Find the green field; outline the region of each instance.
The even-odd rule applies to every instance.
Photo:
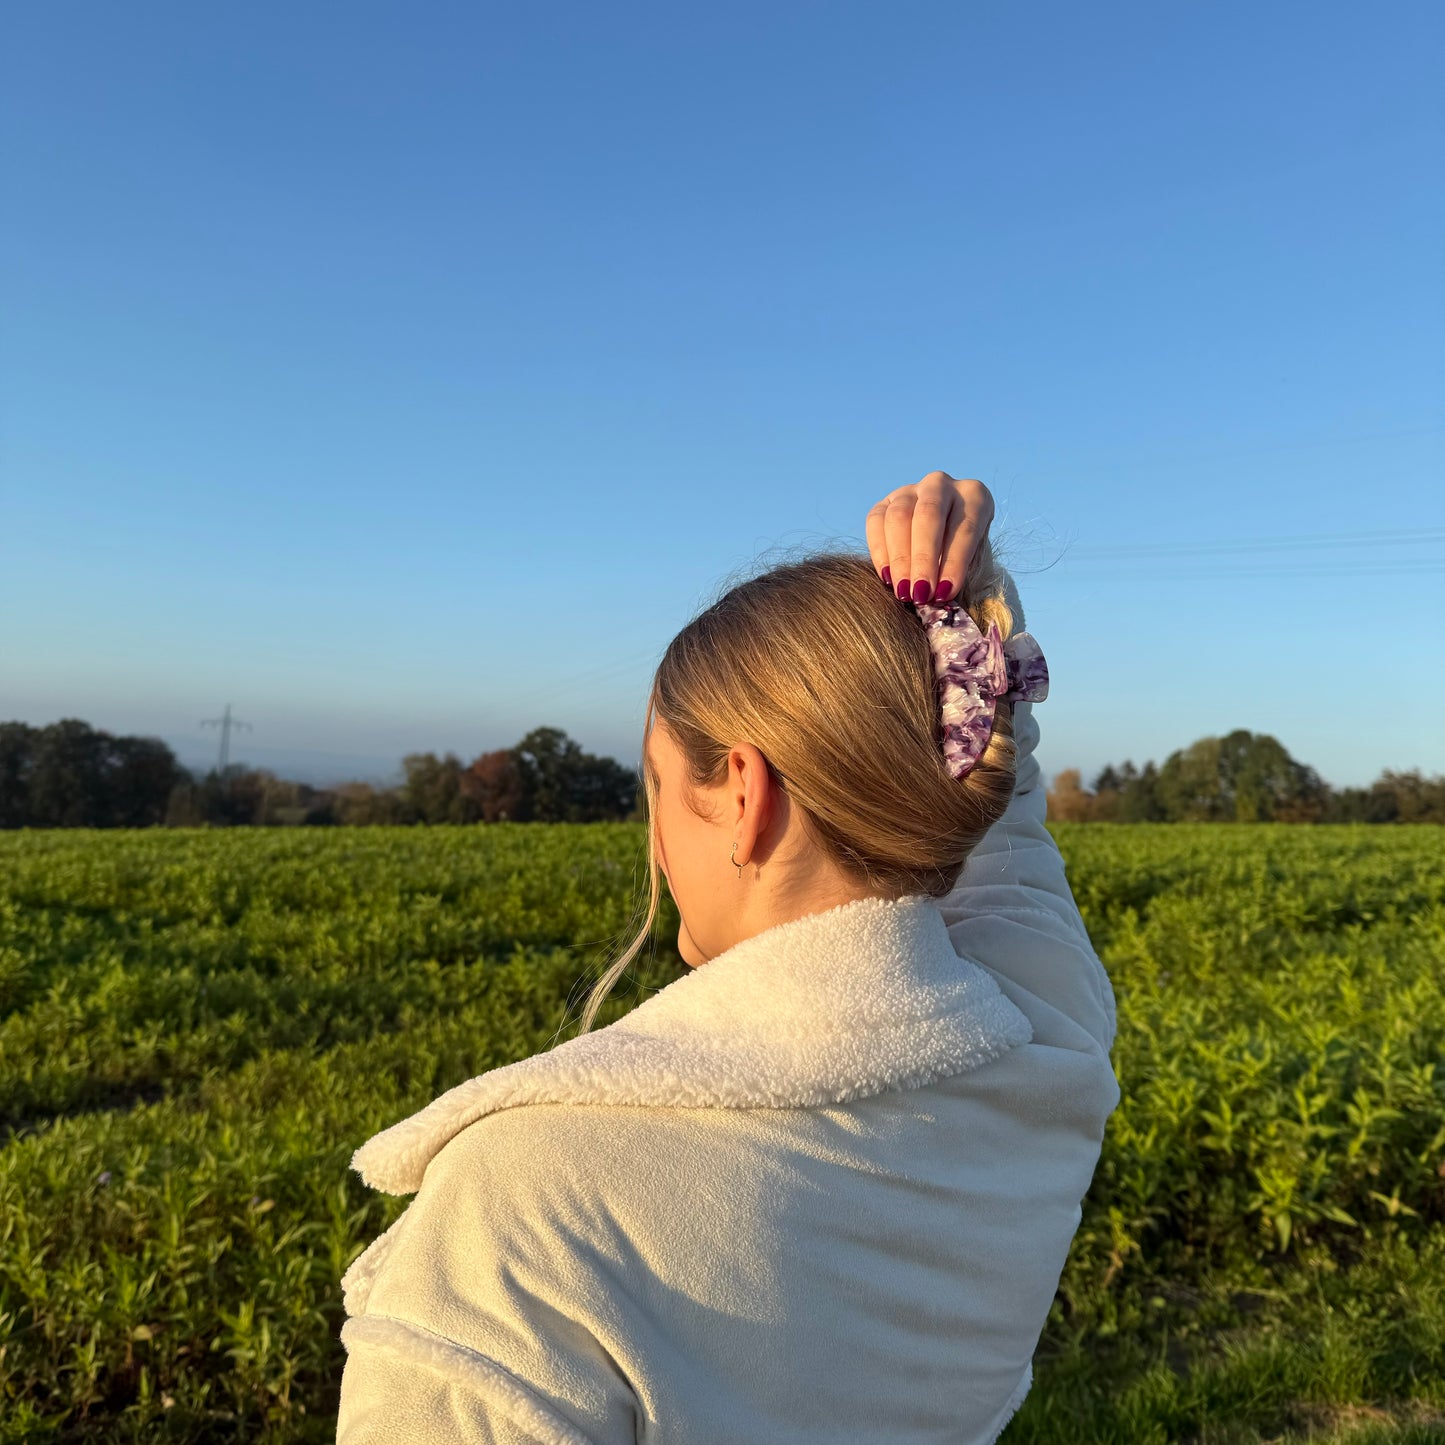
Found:
[[[493,825],[478,827],[0,832],[0,1441],[332,1440],[342,1362],[340,1273],[409,1202],[368,1191],[347,1166],[356,1145],[461,1080],[574,1035],[584,993],[633,919],[643,836],[640,825]],[[1438,1441],[1445,1435],[1445,829],[1438,827],[1057,824],[1077,899],[1114,983],[1120,1014],[1114,1061],[1123,1092],[1035,1365],[1036,1385],[1004,1442]],[[653,958],[603,1006],[600,1028],[685,971],[673,950],[677,917],[666,901]]]

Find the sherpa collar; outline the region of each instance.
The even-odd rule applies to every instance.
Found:
[[[532,1102],[696,1107],[805,1107],[865,1098],[893,1088],[914,1088],[967,1071],[1033,1038],[1030,1022],[982,967],[958,955],[934,899],[913,894],[900,900],[858,899],[769,928],[741,942],[662,989],[615,1023],[457,1085],[415,1114],[374,1136],[356,1151],[351,1163],[370,1187],[400,1195],[419,1189],[429,1162],[456,1133],[491,1112]]]

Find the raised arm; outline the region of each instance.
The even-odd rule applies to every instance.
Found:
[[[1116,1031],[1115,1001],[1109,979],[1092,945],[1068,883],[1063,859],[1045,824],[1046,799],[1035,751],[1039,733],[1031,702],[1013,705],[1017,769],[1015,791],[1009,807],[970,856],[952,891],[939,905],[958,951],[989,969],[1009,993],[1025,992],[1060,1014],[1057,1038],[1089,1048],[1091,1039],[1108,1053]],[[914,603],[965,595],[969,572],[985,544],[995,508],[990,492],[978,479],[957,479],[935,470],[916,483],[895,488],[867,512],[866,527],[870,557],[883,582]],[[1012,576],[1000,568],[1016,631],[1025,627],[1024,611]],[[1032,1007],[1037,1039],[1045,1012]],[[1047,654],[1048,638],[1039,639]]]
[[[1035,751],[1040,736],[1033,703],[1019,702],[1013,708],[1017,769],[1014,795],[1002,818],[988,831],[965,865],[954,888],[939,905],[956,947],[963,954],[1040,999],[1085,1029],[1107,1053],[1116,1033],[1115,1001],[1110,981],[1091,942],[1068,883],[1064,860],[1045,824],[1046,795]],[[1006,593],[1017,629],[1024,627],[1024,613],[1013,578],[1005,572]]]

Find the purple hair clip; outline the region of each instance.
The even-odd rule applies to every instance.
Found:
[[[1048,695],[1048,667],[1037,641],[1026,631],[1015,632],[1005,643],[993,621],[984,634],[964,607],[955,604],[912,604],[924,625],[932,653],[943,726],[943,755],[950,774],[959,779],[969,772],[987,747],[998,701],[1043,701]]]

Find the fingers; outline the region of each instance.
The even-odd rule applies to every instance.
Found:
[[[987,532],[993,516],[993,499],[987,488],[977,479],[955,479],[941,471],[933,471],[915,485],[897,488],[868,511],[864,527],[873,567],[901,600],[944,602],[962,595],[964,578]]]
[[[940,583],[951,582],[951,590],[938,600],[957,599],[963,595],[965,578],[990,527],[994,512],[993,496],[984,485],[975,479],[962,479],[953,484],[953,490],[957,506],[950,516],[948,535],[944,539]]]
[[[961,510],[957,489],[947,473],[936,471],[929,474],[916,486],[911,521],[911,555],[908,574],[910,581],[908,596],[917,603],[948,599],[948,592],[939,600],[940,565],[945,539],[951,526],[956,527],[954,513]]]
[[[889,498],[885,497],[872,507],[865,518],[865,533],[872,563],[882,580],[891,587],[890,559],[885,532],[885,518],[890,506]]]
[[[890,562],[892,588],[898,597],[905,600],[911,595],[910,571],[912,552],[912,516],[915,500],[913,487],[901,489],[902,494],[895,494],[885,520],[885,532]]]
[[[912,520],[915,487],[907,486],[896,489],[870,509],[866,519],[866,532],[872,563],[882,579],[901,599],[905,594],[905,582],[911,597],[910,571],[912,552]]]

